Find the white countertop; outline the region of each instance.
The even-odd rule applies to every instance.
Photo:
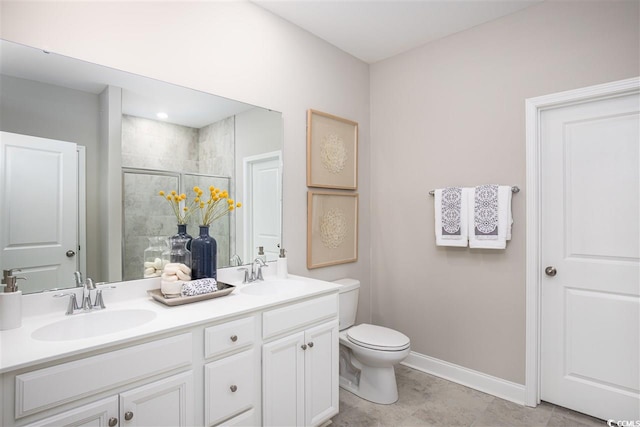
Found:
[[[297,276],[289,275],[290,279],[300,280],[306,282],[299,291],[295,290],[285,294],[263,295],[250,295],[242,292],[243,288],[254,284],[243,285],[235,275],[219,270],[219,280],[235,285],[236,289],[230,294],[226,296],[184,305],[170,307],[152,299],[145,291],[160,288],[159,279],[148,279],[114,284],[116,288],[103,291],[106,310],[143,309],[155,312],[157,317],[143,325],[117,332],[89,338],[60,341],[43,341],[32,338],[32,334],[41,327],[71,317],[64,314],[68,298],[53,298],[54,292],[23,296],[23,313],[22,326],[16,329],[0,332],[0,373],[16,370],[68,356],[76,355],[195,326],[201,324],[215,322],[239,315],[314,296],[336,292],[340,286],[334,283]],[[82,317],[90,324],[92,315],[98,311],[73,315]],[[273,280],[273,276],[265,275],[265,281]],[[261,282],[255,282],[259,287]]]

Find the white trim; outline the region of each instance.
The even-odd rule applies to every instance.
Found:
[[[541,280],[541,238],[540,211],[541,207],[540,194],[540,180],[542,168],[540,161],[540,115],[542,111],[578,103],[624,95],[640,90],[640,77],[637,77],[604,84],[532,98],[525,100],[526,120],[526,188],[527,192],[526,205],[526,331],[525,380],[525,405],[535,407],[540,401],[540,341],[542,332],[540,328]]]
[[[86,147],[77,144],[78,182],[78,195],[77,199],[78,223],[78,248],[75,249],[78,254],[78,269],[83,275],[83,277],[88,277],[87,272],[87,239],[86,196]]]
[[[525,392],[525,386],[464,367],[441,360],[412,351],[402,364],[410,367],[483,392],[487,393],[506,400],[522,405],[524,404]]]

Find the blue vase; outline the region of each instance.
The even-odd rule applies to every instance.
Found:
[[[200,235],[191,241],[192,274],[192,279],[211,278],[217,279],[217,243],[215,239],[209,235],[209,226],[204,226],[200,225]]]
[[[187,233],[187,225],[185,224],[177,224],[178,232],[174,235],[170,237],[171,241],[178,239],[187,239],[186,249],[190,251],[191,250],[191,246],[192,236]]]

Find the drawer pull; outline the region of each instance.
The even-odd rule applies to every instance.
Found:
[[[237,390],[237,386],[235,385],[231,385],[230,388],[231,392],[236,392]]]
[[[118,423],[118,419],[114,417],[110,417],[108,421],[108,426],[111,427],[115,427]]]
[[[236,342],[238,339],[237,335],[232,335],[230,338],[230,339],[232,342]]]
[[[313,342],[309,342],[308,345],[309,348],[313,348],[314,344]]]
[[[128,421],[132,419],[134,414],[132,413],[134,412],[128,411],[124,413],[126,414],[125,415],[124,417],[126,421]]]

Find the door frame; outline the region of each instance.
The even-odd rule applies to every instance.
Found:
[[[541,326],[542,250],[541,207],[540,181],[542,169],[541,160],[541,115],[543,111],[580,103],[609,98],[640,92],[640,77],[627,79],[528,99],[525,100],[526,122],[526,263],[526,329],[525,370],[525,405],[533,407],[540,403],[541,377]]]

